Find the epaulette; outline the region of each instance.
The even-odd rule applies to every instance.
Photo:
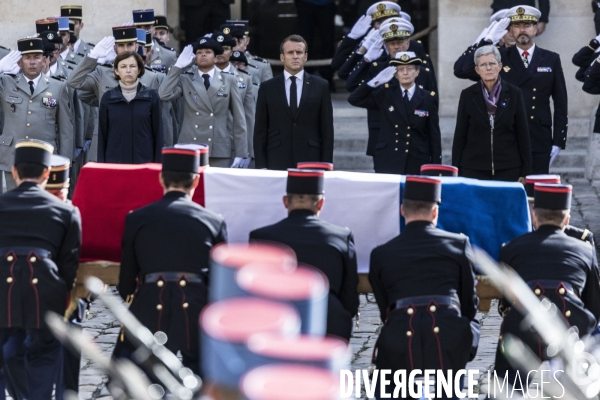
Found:
[[[102,63],[104,64],[100,64],[100,66],[105,67],[113,68],[113,64],[111,63]]]
[[[92,48],[96,46],[94,45],[96,44],[90,43],[87,44],[92,47]]]
[[[68,65],[64,67],[68,68],[67,69],[73,70],[74,68]]]
[[[70,63],[74,65],[76,65],[78,64],[74,61],[70,60],[66,60],[67,63]]]
[[[51,76],[51,78],[58,80],[62,82],[67,79],[66,77],[62,76]]]
[[[430,95],[433,96],[435,96],[436,92],[435,94],[435,91],[431,91]]]
[[[175,49],[167,46],[163,44],[161,44],[161,48],[162,47],[167,50],[174,51],[175,51]]]
[[[79,52],[75,54],[82,57],[85,57],[85,54],[79,53]]]
[[[188,70],[182,73],[185,73],[183,74],[194,75],[194,72],[192,70]]]
[[[6,73],[6,72],[2,74],[4,75],[9,76],[16,79],[17,75],[18,74],[14,74]]]
[[[250,73],[246,71],[242,70],[238,70],[238,72],[243,73],[249,75],[250,75]]]
[[[3,49],[10,51],[10,49],[0,45],[0,48]]]
[[[266,60],[258,56],[254,56],[254,54],[251,58],[254,60],[260,61],[264,61]]]
[[[258,69],[258,67],[254,65],[250,64],[247,65],[256,69]]]

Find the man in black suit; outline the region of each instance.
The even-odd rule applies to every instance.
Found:
[[[50,144],[37,140],[23,140],[15,145],[15,156],[12,174],[17,184],[16,188],[0,196],[0,264],[1,278],[0,297],[7,306],[0,308],[0,344],[4,344],[14,332],[20,333],[25,340],[16,344],[23,345],[26,359],[25,374],[12,374],[10,364],[8,374],[20,382],[15,387],[25,387],[29,393],[16,393],[32,399],[51,399],[54,385],[60,386],[58,371],[61,366],[61,347],[45,324],[44,317],[48,310],[64,316],[69,293],[74,284],[79,263],[79,254],[81,242],[81,224],[79,212],[76,208],[59,200],[43,189],[50,176],[51,155],[54,149]]]
[[[222,217],[193,202],[191,198],[199,182],[200,151],[186,146],[185,148],[164,148],[162,152],[163,163],[160,181],[164,189],[164,198],[127,215],[122,243],[121,269],[117,288],[121,296],[131,303],[130,310],[137,319],[153,332],[164,331],[168,338],[166,347],[175,353],[181,351],[184,365],[199,375],[198,319],[200,311],[208,302],[207,292],[208,288],[206,271],[209,265],[209,253],[213,246],[227,240],[226,226]],[[113,355],[119,357],[131,357],[132,345],[126,340],[118,342]]]
[[[390,66],[383,70],[375,77],[352,92],[348,99],[352,105],[369,109],[378,113],[378,120],[381,126],[373,143],[374,168],[377,173],[408,174],[418,175],[423,164],[441,164],[442,147],[437,104],[434,92],[425,90],[416,84],[416,80],[420,73],[421,60],[412,52],[398,52],[395,59],[389,61]],[[371,129],[368,137],[371,141]]]
[[[567,90],[559,54],[541,48],[535,45],[534,40],[541,14],[539,10],[528,6],[514,7],[508,11],[505,18],[499,22],[496,29],[488,34],[488,41],[482,40],[477,47],[488,45],[490,41],[495,44],[506,34],[506,24],[510,23],[508,28],[517,41],[516,46],[500,49],[502,63],[501,78],[521,89],[526,107],[531,143],[533,174],[547,174],[551,162],[566,145],[568,120],[568,107]],[[467,53],[460,56],[464,59],[463,70],[458,78],[477,80],[479,79],[475,69],[475,62],[472,54]],[[550,97],[554,105],[554,117],[551,112]]]
[[[288,169],[287,194],[283,199],[284,204],[288,211],[288,217],[276,224],[255,230],[250,233],[250,240],[263,240],[282,243],[292,248],[296,253],[298,262],[313,266],[321,270],[328,277],[330,288],[328,303],[327,333],[349,340],[352,332],[352,317],[357,314],[359,302],[357,290],[358,281],[356,257],[353,234],[349,229],[336,226],[319,219],[319,214],[324,204],[323,189],[324,171],[307,169]]]
[[[300,35],[292,35],[283,40],[280,49],[280,58],[284,65],[283,74],[265,82],[260,86],[256,107],[254,138],[254,145],[256,168],[282,170],[295,167],[298,162],[307,161],[332,162],[334,141],[333,112],[328,82],[321,78],[310,75],[304,71],[304,65],[307,60],[307,44]]]
[[[502,248],[500,252],[500,260],[513,268],[537,295],[548,298],[564,318],[567,326],[576,326],[581,337],[595,331],[600,313],[600,288],[598,267],[591,244],[565,235],[564,229],[569,223],[572,186],[566,185],[536,183],[534,187],[534,199],[533,222],[535,231],[516,238]],[[508,333],[520,339],[535,353],[540,360],[547,360],[546,347],[537,334],[523,329],[523,315],[511,306],[507,300],[501,300],[499,310],[504,318],[495,363],[495,369],[499,377],[503,378],[508,372],[509,382],[514,382],[516,372],[507,361],[502,352],[503,338]],[[518,371],[521,377],[526,376],[528,371]]]
[[[467,236],[446,232],[436,228],[441,197],[441,180],[423,176],[406,176],[401,214],[406,219],[406,228],[399,236],[376,248],[371,252],[369,278],[384,324],[376,345],[375,364],[378,369],[404,370],[409,374],[413,369],[463,370],[467,362],[474,358],[479,340],[479,323],[475,318],[479,299],[475,292],[475,278],[470,244]]]

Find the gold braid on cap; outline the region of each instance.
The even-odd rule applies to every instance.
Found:
[[[525,14],[525,9],[521,7],[520,7],[516,10],[517,14],[510,17],[511,22],[538,22],[538,18],[532,15]]]
[[[410,32],[405,30],[398,30],[398,28],[395,24],[390,26],[390,31],[383,34],[383,38],[384,40],[397,39],[405,39],[410,37]]]
[[[409,65],[417,63],[421,64],[422,60],[419,58],[411,58],[407,55],[405,54],[403,55],[402,55],[400,59],[394,59],[390,60],[389,65]]]
[[[377,10],[376,12],[372,14],[372,20],[374,21],[383,18],[391,17],[395,16],[399,16],[399,12],[393,9],[387,9],[385,5],[380,3],[377,7],[378,12]]]
[[[30,147],[32,147],[42,149],[52,153],[54,152],[54,147],[51,145],[47,143],[42,143],[35,141],[21,141],[23,142],[18,142],[15,146],[15,148]]]

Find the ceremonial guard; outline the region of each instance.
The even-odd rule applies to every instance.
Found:
[[[596,57],[592,62],[590,66],[586,70],[584,76],[584,83],[582,89],[587,93],[591,94],[596,95],[600,94],[600,64]],[[593,128],[593,133],[600,133],[600,106],[596,111],[594,123]],[[597,56],[598,54],[594,52],[594,56]],[[600,47],[600,43],[598,46]]]
[[[441,198],[441,180],[422,176],[406,176],[401,213],[407,224],[401,234],[387,243],[374,249],[371,254],[369,278],[384,324],[376,344],[375,364],[378,369],[405,370],[407,374],[416,369],[429,369],[458,371],[465,368],[467,362],[474,358],[479,340],[479,322],[475,319],[478,303],[470,242],[466,236],[447,232],[436,228]]]
[[[43,61],[43,42],[41,38],[18,40],[18,51],[14,51],[0,61],[0,72],[5,72],[0,77],[0,97],[6,100],[2,102],[4,117],[3,133],[0,140],[0,170],[4,171],[4,179],[8,190],[15,188],[15,182],[10,172],[15,152],[15,145],[19,139],[38,139],[46,141],[51,144],[57,153],[72,159],[74,151],[73,106],[70,102],[67,87],[60,79],[53,77],[47,77],[42,73]],[[15,75],[11,75],[17,63],[23,70]]]
[[[493,31],[486,36],[495,45],[506,33],[506,24],[516,40],[516,46],[500,49],[502,68],[500,75],[502,79],[518,87],[523,94],[528,121],[532,155],[532,174],[547,174],[552,161],[566,145],[568,118],[567,90],[559,54],[538,47],[534,41],[541,12],[535,8],[528,6],[519,6],[511,8]],[[464,58],[463,73],[460,77],[479,81],[475,68],[475,61],[472,54],[465,54],[460,57]],[[551,97],[554,105],[554,115],[552,115],[550,104]],[[490,45],[484,40],[478,46]]]
[[[378,117],[381,127],[374,142],[374,168],[377,173],[410,174],[419,174],[422,164],[440,163],[442,153],[438,111],[434,93],[422,89],[415,84],[415,80],[419,73],[420,60],[413,52],[399,52],[386,69],[382,70],[377,76],[351,93],[348,100],[352,105],[373,110],[379,113]]]
[[[166,46],[170,40],[170,33],[171,29],[168,24],[166,16],[161,16],[155,15],[154,32],[153,40],[154,39],[164,46]]]
[[[61,346],[44,324],[44,316],[48,310],[64,316],[69,293],[74,284],[79,263],[79,253],[81,242],[81,224],[78,210],[45,191],[44,187],[51,173],[50,169],[53,146],[45,142],[32,139],[18,142],[15,149],[12,173],[18,187],[0,197],[0,261],[4,275],[0,292],[8,306],[0,310],[0,341],[3,345],[15,331],[24,333],[25,374],[9,374],[24,381],[30,399],[51,399],[54,385],[60,386],[58,370],[61,365]]]
[[[535,231],[516,238],[501,248],[499,260],[514,269],[529,286],[537,296],[544,297],[550,300],[565,319],[566,325],[577,327],[580,338],[595,331],[600,313],[600,287],[597,263],[592,245],[581,240],[567,236],[564,231],[565,226],[569,224],[572,189],[571,185],[535,183],[534,190],[533,224]],[[495,370],[500,380],[508,374],[508,380],[512,385],[516,376],[516,370],[512,368],[504,355],[503,338],[508,334],[516,336],[533,351],[540,360],[549,360],[545,344],[537,334],[523,328],[523,315],[504,298],[499,305],[499,311],[504,318],[500,333],[495,363]],[[522,378],[530,371],[519,371]]]
[[[259,85],[263,82],[273,78],[273,74],[271,66],[265,58],[253,55],[247,50],[249,46],[250,42],[249,22],[246,20],[228,20],[226,24],[221,26],[220,29],[227,27],[230,29],[232,34],[237,37],[242,36],[242,38],[238,40],[238,45],[233,49],[245,53],[246,56],[252,69],[252,76],[257,78],[256,79],[255,83]],[[239,32],[236,36],[235,32]]]
[[[82,60],[72,72],[68,78],[67,83],[72,88],[95,94],[97,100],[96,107],[98,107],[104,94],[117,86],[118,82],[114,75],[112,62],[117,54],[126,51],[136,51],[138,46],[137,41],[137,32],[135,27],[131,26],[125,26],[121,27],[113,27],[113,36],[102,39]],[[145,86],[152,89],[158,90],[159,84],[157,76],[153,72],[140,77],[140,82]],[[96,124],[89,152],[88,161],[97,161],[98,145],[98,139],[97,124]]]
[[[137,319],[154,333],[164,331],[168,338],[166,347],[175,353],[181,351],[184,365],[199,375],[198,320],[200,312],[207,303],[209,256],[212,247],[227,240],[226,226],[222,217],[193,202],[191,198],[200,180],[199,176],[200,152],[194,148],[163,148],[160,181],[165,193],[163,199],[128,214],[126,218],[122,246],[121,267],[117,289],[122,297],[131,303],[130,310]],[[131,343],[121,337],[113,354],[118,357],[129,357],[134,349]]]
[[[258,91],[260,87],[260,83],[255,83],[254,77],[249,69],[249,64],[246,56],[244,53],[237,50],[234,50],[231,57],[230,56],[230,61],[237,70],[247,74],[251,77],[253,87],[252,92],[254,101],[256,102],[258,95]]]
[[[89,53],[94,47],[94,45],[84,42],[81,38],[81,31],[84,26],[82,8],[82,6],[74,5],[66,5],[60,7],[61,17],[66,17],[74,23],[74,34],[77,39],[73,47],[73,51],[74,55],[78,56],[83,57]],[[70,57],[74,59],[76,57]]]
[[[293,249],[299,262],[313,266],[319,269],[327,276],[330,287],[327,318],[327,334],[336,335],[349,341],[352,331],[352,319],[358,312],[359,300],[357,290],[358,281],[356,256],[353,233],[347,228],[339,227],[318,218],[324,204],[324,171],[315,169],[289,169],[288,173],[286,194],[283,198],[284,205],[288,211],[288,217],[275,224],[255,230],[250,233],[250,241],[260,240],[283,243]]]
[[[247,131],[247,139],[249,156],[243,159],[241,167],[245,168],[249,167],[254,156],[253,145],[253,138],[256,101],[257,94],[254,94],[254,90],[251,75],[245,71],[236,69],[230,61],[234,52],[232,49],[236,46],[236,41],[230,34],[225,33],[226,27],[223,32],[217,31],[212,35],[222,46],[223,50],[223,54],[216,56],[216,68],[222,73],[226,73],[232,75],[235,79],[237,85],[244,109]],[[233,122],[231,113],[228,118],[227,125],[229,131],[233,132]],[[235,51],[238,55],[242,54],[238,51]]]
[[[171,48],[167,48],[164,43],[160,43],[154,38],[152,45],[152,54],[151,65],[163,66],[165,68],[165,72],[174,65],[177,59],[175,51]],[[133,10],[133,21],[135,26],[148,32],[154,37],[155,29],[155,18],[153,9],[147,9],[143,10]]]
[[[178,143],[207,143],[210,147],[210,165],[218,167],[240,167],[244,158],[248,158],[247,130],[242,99],[234,76],[217,71],[215,67],[215,57],[223,53],[222,45],[213,38],[202,38],[197,44],[185,46],[175,65],[169,72],[159,91],[162,101],[168,101],[183,97],[184,103],[184,116]],[[233,132],[226,129],[229,112],[232,116]]]

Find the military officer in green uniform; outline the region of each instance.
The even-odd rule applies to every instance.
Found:
[[[0,75],[0,97],[5,100],[2,104],[4,119],[3,133],[0,142],[0,169],[3,173],[7,191],[15,188],[16,184],[10,172],[14,157],[15,144],[20,139],[38,139],[50,143],[54,148],[55,152],[72,160],[74,151],[73,110],[65,83],[54,77],[47,77],[42,73],[43,57],[43,44],[41,38],[31,38],[18,40],[18,51],[13,51],[0,61],[0,73],[14,72],[16,63],[22,70],[15,75],[9,74]]]

